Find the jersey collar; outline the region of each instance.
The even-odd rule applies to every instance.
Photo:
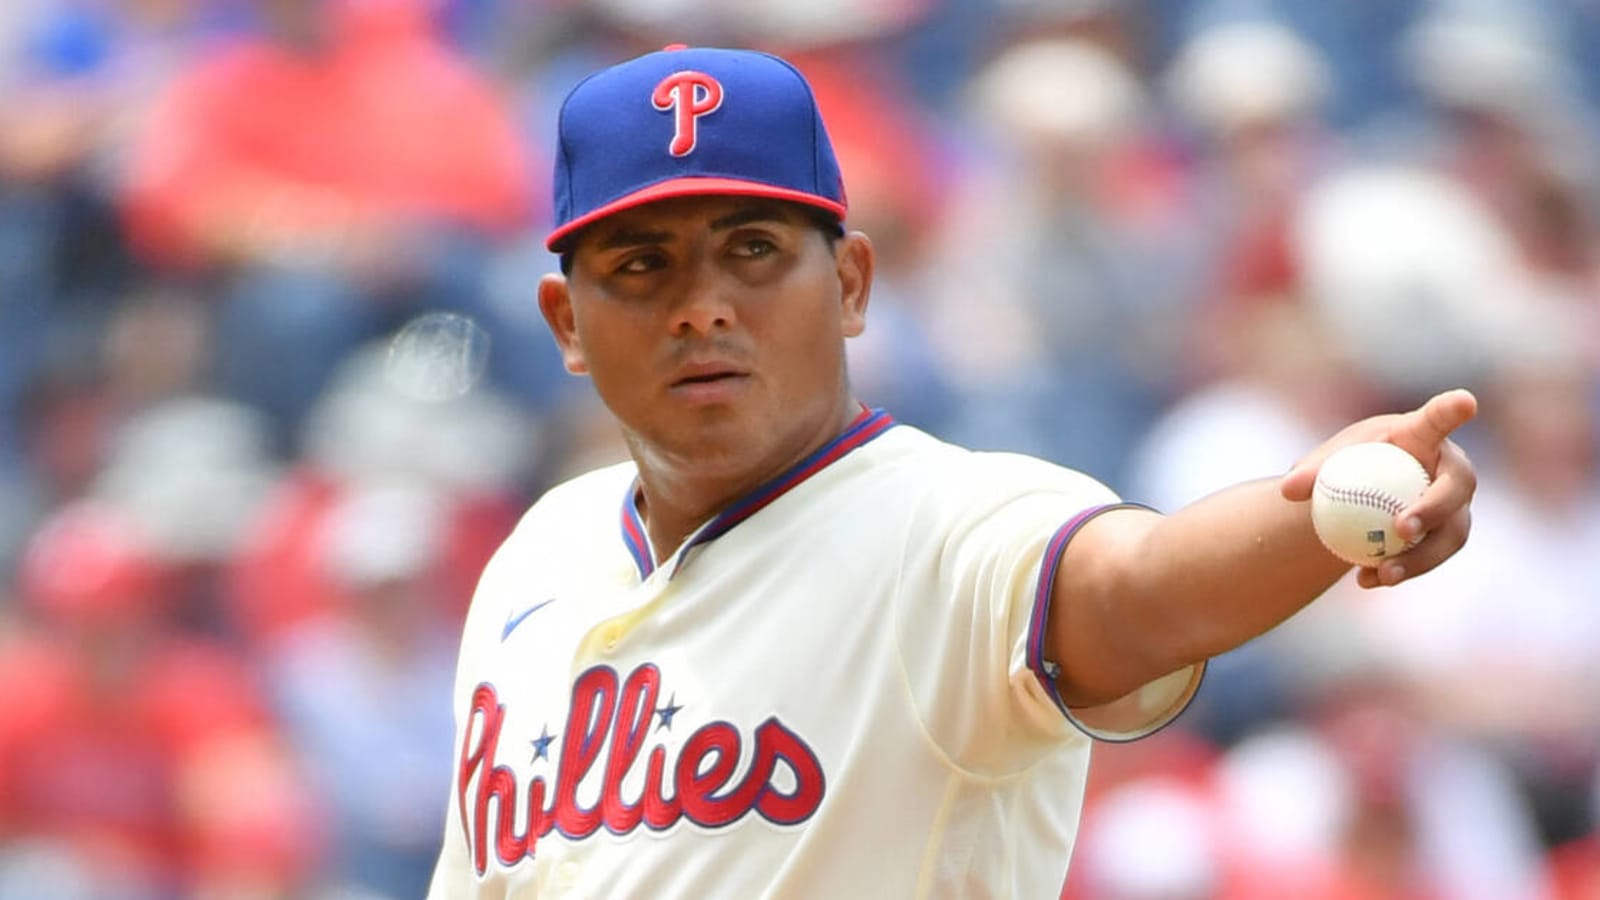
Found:
[[[692,535],[674,556],[672,574],[676,574],[690,550],[717,538],[833,463],[882,434],[897,423],[883,409],[869,409],[863,406],[862,410],[839,435],[782,473],[732,503]],[[642,579],[648,578],[655,570],[654,558],[637,505],[638,483],[636,478],[629,486],[622,505],[621,526],[623,540],[633,558]]]

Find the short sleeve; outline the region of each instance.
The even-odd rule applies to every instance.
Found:
[[[1172,688],[1179,672],[1131,695],[1118,710],[1145,714],[1115,716],[1115,728],[1093,727],[1063,703],[1055,683],[1060,668],[1043,654],[1052,582],[1067,547],[1080,528],[1098,514],[1125,506],[1111,490],[1090,477],[1028,457],[1005,454],[973,454],[961,471],[948,474],[946,488],[932,493],[919,509],[903,562],[902,592],[895,609],[898,648],[915,703],[932,740],[957,764],[976,771],[998,774],[1019,770],[1068,739],[1128,740],[1154,730],[1174,718],[1193,694],[1199,673],[1185,673],[1180,688]]]
[[[1130,503],[1109,503],[1090,507],[1072,517],[1053,534],[1040,563],[1028,614],[1028,629],[1014,644],[1010,671],[1014,679],[1031,677],[1037,688],[1071,724],[1089,736],[1102,741],[1125,742],[1145,737],[1176,720],[1197,693],[1206,667],[1202,661],[1148,682],[1128,695],[1090,710],[1075,710],[1066,704],[1058,692],[1059,663],[1044,656],[1044,641],[1054,580],[1070,541],[1080,529],[1100,514],[1122,509],[1147,507]]]

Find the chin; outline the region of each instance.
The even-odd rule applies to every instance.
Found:
[[[797,410],[779,409],[745,410],[740,414],[706,417],[701,427],[680,433],[692,447],[696,456],[706,467],[715,467],[731,472],[773,468],[775,461],[782,461],[794,456],[810,438],[813,430],[805,425]]]
[[[721,421],[711,421],[677,434],[673,446],[677,455],[692,460],[700,469],[708,474],[719,471],[734,472],[758,465],[770,452],[773,434],[769,429],[756,429],[737,419],[731,418]]]

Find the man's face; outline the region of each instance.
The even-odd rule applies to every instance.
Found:
[[[692,465],[702,474],[770,476],[837,429],[839,416],[850,408],[842,339],[862,332],[872,265],[870,245],[862,234],[850,234],[833,246],[799,206],[772,200],[721,196],[660,200],[601,220],[576,237],[569,277],[547,276],[540,288],[540,305],[559,343],[569,372],[589,375],[605,403],[621,423],[642,465],[661,467]]]

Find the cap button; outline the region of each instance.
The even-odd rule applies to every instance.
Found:
[[[683,43],[671,43],[663,47],[663,51],[676,51],[688,49],[688,45]]]

